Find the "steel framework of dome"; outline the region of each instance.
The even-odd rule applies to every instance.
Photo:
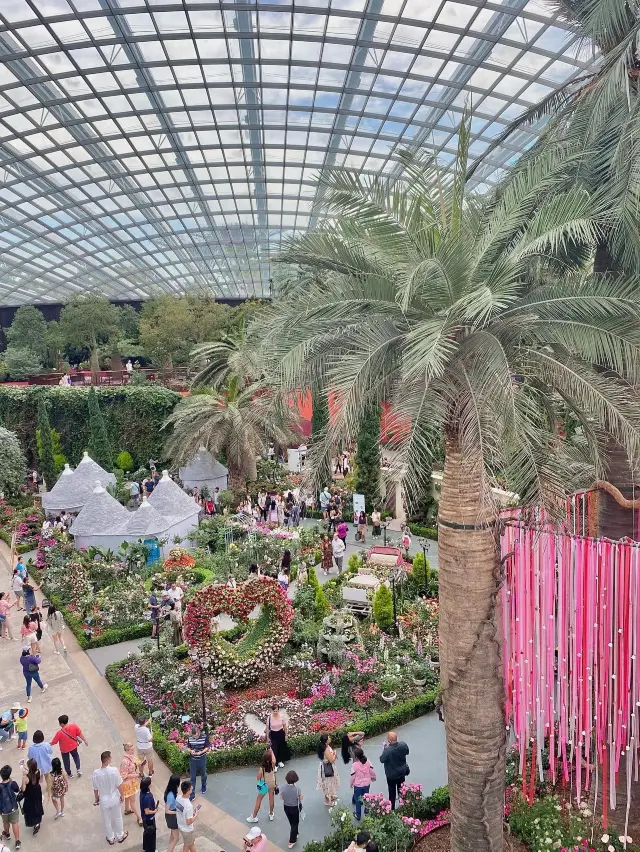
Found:
[[[398,149],[426,144],[445,164],[453,159],[461,112],[471,100],[473,112],[470,158],[482,161],[473,178],[480,190],[488,188],[535,138],[535,129],[514,134],[506,144],[488,152],[491,143],[520,112],[592,65],[594,58],[540,0],[299,0],[292,2],[212,2],[208,0],[0,0],[0,305],[65,301],[89,291],[114,299],[143,299],[157,294],[201,291],[227,298],[269,295],[270,256],[284,237],[312,226],[321,209],[315,182],[323,169],[339,166],[374,172],[396,169]]]

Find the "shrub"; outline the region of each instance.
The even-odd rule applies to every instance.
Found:
[[[373,604],[373,614],[376,625],[382,630],[386,631],[393,625],[393,606],[392,595],[387,585],[382,584],[376,593]]]
[[[436,528],[428,527],[410,522],[408,525],[411,533],[415,536],[437,541],[438,539],[438,532]]]
[[[119,453],[116,459],[116,466],[120,469],[125,472],[131,472],[133,469],[133,459],[130,453],[126,450]]]
[[[319,585],[315,595],[315,616],[319,621],[328,615],[330,610],[329,603],[323,589]]]
[[[25,459],[17,437],[14,433],[4,428],[0,427],[0,478],[0,492],[6,495],[12,495],[17,493],[24,481],[26,473]]]

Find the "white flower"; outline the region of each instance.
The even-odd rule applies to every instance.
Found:
[[[587,808],[583,808],[581,812],[583,816],[588,817],[592,816],[592,811]]]
[[[613,845],[609,845],[608,848],[608,852],[615,852],[615,847],[614,849]]]
[[[552,838],[550,837],[546,837],[545,840],[545,844],[550,845],[552,842]]]
[[[622,835],[624,836],[619,836],[619,841],[624,844],[626,843],[628,844],[632,842],[632,838],[630,836],[626,836]]]
[[[604,844],[608,844],[609,840],[609,836],[608,834],[604,834],[601,838],[601,842]]]

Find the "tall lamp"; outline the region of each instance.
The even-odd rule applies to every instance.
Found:
[[[389,519],[388,518],[386,519],[381,521],[381,525],[383,529],[383,546],[387,546],[387,528],[389,523]]]
[[[419,540],[423,553],[424,567],[424,581],[425,593],[427,588],[427,552],[429,548],[429,540],[424,537],[420,537]]]
[[[202,719],[204,732],[208,734],[208,727],[206,709],[204,677],[204,671],[208,667],[210,660],[208,656],[204,654],[200,654],[197,650],[190,650],[188,654],[191,660],[197,664],[199,673],[201,690],[202,710]]]

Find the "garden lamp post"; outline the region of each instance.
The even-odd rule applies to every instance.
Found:
[[[398,574],[395,570],[391,572],[390,576],[392,588],[392,597],[393,615],[394,635],[398,636],[399,632],[398,628],[397,613],[396,588],[396,583],[398,579]]]
[[[387,546],[387,527],[389,523],[389,519],[386,519],[380,522],[383,529],[383,546]]]
[[[424,537],[420,537],[419,542],[422,548],[423,553],[424,571],[424,581],[425,593],[427,588],[427,553],[429,546],[429,540]]]
[[[196,650],[191,650],[188,652],[190,658],[197,663],[199,673],[201,690],[202,710],[202,720],[204,732],[208,734],[208,729],[206,709],[204,675],[204,671],[208,666],[210,661],[208,656],[199,654]]]

